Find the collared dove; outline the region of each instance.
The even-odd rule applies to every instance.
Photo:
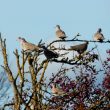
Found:
[[[102,33],[101,34],[102,30],[100,27],[97,32],[94,34],[93,39],[96,41],[100,41],[101,43],[104,39],[104,37]]]
[[[59,25],[56,25],[56,35],[59,39],[64,40],[65,40],[66,36],[67,37],[64,31],[62,30],[61,29]]]
[[[78,52],[80,54],[84,53],[87,49],[88,45],[88,41],[85,42],[85,43],[73,46],[69,47],[71,48],[67,50],[74,50]]]
[[[36,45],[28,42],[23,38],[19,37],[18,38],[19,43],[20,41],[21,47],[24,51],[35,51],[33,50],[38,51],[41,50],[39,49],[41,48]]]
[[[42,47],[44,51],[44,55],[45,55],[47,59],[58,58],[59,55],[57,55],[59,54],[48,49],[44,46],[42,46]]]

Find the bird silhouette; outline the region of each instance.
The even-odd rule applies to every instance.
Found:
[[[101,43],[104,39],[104,37],[102,33],[101,34],[102,30],[100,27],[97,32],[94,34],[93,39],[96,41],[100,41]]]
[[[87,49],[88,45],[88,41],[85,42],[85,43],[73,46],[69,47],[71,48],[67,50],[74,50],[78,52],[80,54],[84,53]]]
[[[24,38],[18,37],[18,39],[19,43],[20,41],[21,47],[24,51],[39,51],[40,49],[40,47],[34,44],[27,42]]]
[[[66,39],[64,38],[68,38],[67,37],[64,31],[62,30],[61,29],[59,25],[56,25],[56,35],[59,39],[64,40]]]
[[[61,89],[55,86],[57,85],[53,84],[52,85],[52,89],[51,90],[53,95],[57,96],[61,96],[66,94],[66,92]]]
[[[45,55],[47,59],[58,58],[59,55],[57,55],[59,54],[48,49],[44,46],[42,46],[42,47],[44,51],[44,55]]]

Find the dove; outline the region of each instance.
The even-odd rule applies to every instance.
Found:
[[[24,51],[39,51],[40,49],[40,47],[34,44],[27,42],[24,38],[18,37],[18,39],[19,43],[20,41],[21,47]]]
[[[53,95],[57,96],[61,96],[67,93],[64,92],[66,91],[64,91],[61,89],[55,86],[57,85],[53,84],[52,85],[52,89],[51,90]]]
[[[97,32],[94,34],[93,39],[96,41],[100,41],[101,43],[104,39],[104,37],[102,33],[101,34],[102,30],[100,27]]]
[[[65,40],[66,36],[67,37],[64,31],[62,30],[61,29],[59,25],[56,25],[56,35],[59,39],[64,40]]]
[[[42,46],[42,47],[44,51],[44,55],[45,55],[47,59],[58,58],[59,55],[57,55],[59,54],[48,49],[44,46]]]
[[[69,47],[71,48],[67,50],[74,50],[78,52],[80,54],[84,53],[87,49],[88,45],[88,44],[87,40],[85,43],[73,46]]]

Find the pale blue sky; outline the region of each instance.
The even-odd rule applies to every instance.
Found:
[[[38,43],[41,38],[45,41],[49,41],[52,39],[56,39],[55,36],[55,25],[57,24],[61,25],[61,28],[66,32],[70,39],[78,32],[83,36],[82,39],[92,39],[92,35],[96,32],[99,27],[101,27],[106,38],[108,39],[110,36],[110,0],[0,0],[0,31],[4,37],[4,38],[8,39],[7,40],[8,51],[10,55],[15,49],[16,48],[20,49],[19,43],[16,40],[18,36],[24,37],[29,41],[33,43]]]
[[[55,34],[55,27],[58,23],[60,25],[62,29],[66,32],[70,39],[79,32],[82,36],[81,39],[92,39],[93,34],[96,32],[99,27],[101,27],[103,31],[103,33],[106,39],[110,39],[110,0],[0,0],[0,33],[1,31],[3,37],[7,39],[7,42],[8,52],[10,60],[10,64],[13,69],[13,71],[16,71],[14,57],[13,52],[16,48],[20,50],[20,46],[18,42],[15,40],[20,36],[26,38],[26,40],[37,44],[41,38],[45,41],[47,42],[53,40],[51,39],[56,39]],[[103,56],[105,56],[103,52],[108,48],[110,48],[110,44],[99,44],[99,49]],[[52,70],[53,67],[50,63],[50,68],[47,69],[49,75],[53,72],[49,70],[50,69]],[[0,64],[2,64],[1,57],[0,58]],[[90,46],[94,46],[91,43]],[[54,72],[58,69],[55,70]]]

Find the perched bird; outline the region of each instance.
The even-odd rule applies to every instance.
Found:
[[[88,45],[88,41],[85,42],[85,43],[73,46],[69,47],[71,48],[67,50],[74,50],[78,52],[80,54],[84,53],[87,49]]]
[[[19,37],[18,38],[19,43],[20,41],[21,46],[24,51],[35,51],[33,50],[38,51],[41,50],[39,49],[41,48],[36,45],[28,42],[23,38]]]
[[[96,41],[100,41],[101,43],[104,39],[104,37],[102,33],[101,34],[102,30],[100,27],[97,32],[94,34],[93,39]]]
[[[55,86],[57,85],[53,84],[52,85],[52,89],[51,90],[53,95],[58,96],[60,96],[61,94],[61,96],[66,94],[65,91],[64,91],[61,89]]]
[[[59,55],[57,55],[59,54],[48,49],[44,46],[42,46],[42,47],[44,51],[44,55],[45,55],[47,59],[58,58]]]
[[[60,26],[58,25],[56,25],[56,35],[59,39],[64,40],[65,40],[66,36],[67,37],[64,31],[60,29]]]

